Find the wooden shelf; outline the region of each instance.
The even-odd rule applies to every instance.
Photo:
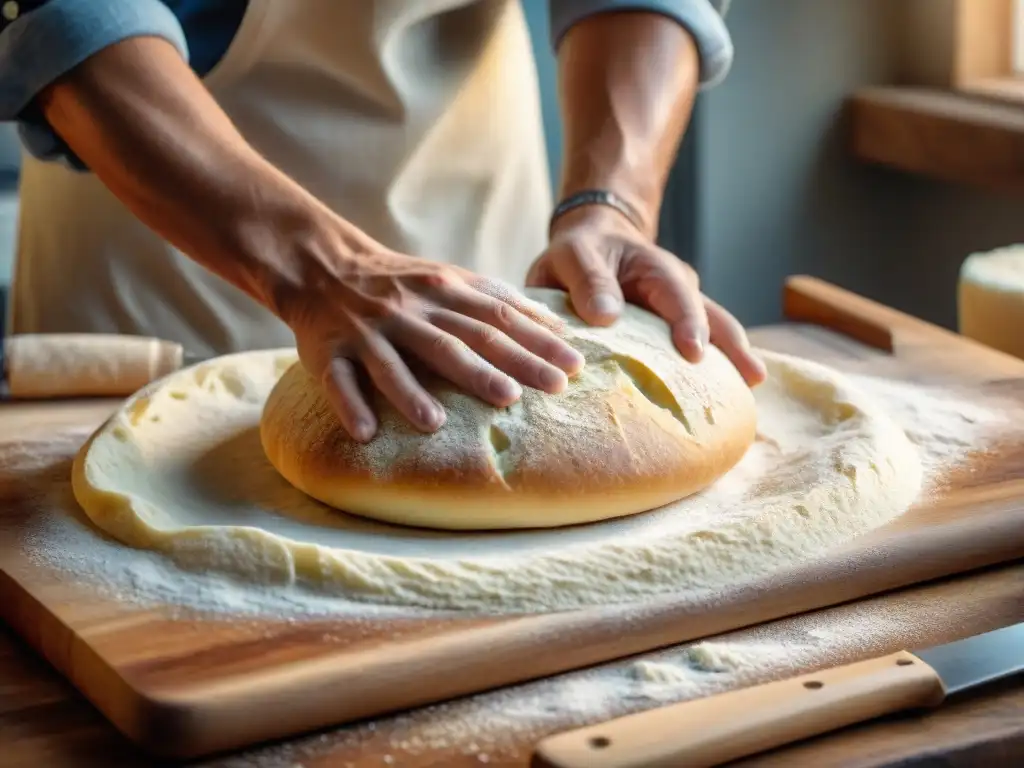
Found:
[[[849,99],[852,153],[860,160],[944,180],[971,184],[1005,192],[1024,194],[1024,103],[1017,104],[1005,99],[950,91],[895,87],[874,87],[855,92]]]

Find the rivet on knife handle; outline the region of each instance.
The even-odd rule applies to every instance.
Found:
[[[646,711],[547,738],[536,746],[532,764],[537,768],[697,768],[713,766],[884,715],[939,705],[945,697],[944,684],[936,671],[911,653],[903,652],[805,675]]]

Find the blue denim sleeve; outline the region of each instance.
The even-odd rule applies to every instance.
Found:
[[[724,80],[732,64],[734,53],[731,37],[723,19],[729,0],[548,0],[552,44],[556,49],[562,37],[572,26],[588,16],[603,12],[633,10],[659,13],[673,19],[685,27],[692,34],[697,46],[701,63],[700,83],[703,88],[710,88]]]
[[[16,14],[6,13],[0,23],[0,121],[17,121],[21,141],[29,153],[44,160],[61,160],[73,167],[83,169],[82,165],[34,108],[34,97],[46,86],[103,48],[130,37],[146,35],[163,37],[169,41],[187,58],[188,48],[180,23],[170,9],[159,0],[24,0],[19,3],[8,3],[6,7],[19,9]]]

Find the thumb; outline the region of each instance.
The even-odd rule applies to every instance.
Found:
[[[526,287],[557,287],[557,282],[552,276],[547,262],[545,258],[541,256],[533,262],[528,271],[524,283]]]
[[[587,324],[602,326],[611,325],[621,314],[624,301],[623,294],[615,271],[610,264],[595,251],[567,248],[552,259],[550,268],[568,292],[574,310]]]

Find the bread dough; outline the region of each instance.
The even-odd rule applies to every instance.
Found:
[[[1011,246],[969,256],[961,266],[958,283],[958,303],[959,331],[962,335],[1024,360],[1024,285],[1024,246]]]
[[[270,462],[296,487],[330,506],[384,521],[432,528],[474,530],[565,526],[638,513],[690,495],[708,486],[740,460],[755,438],[756,415],[752,393],[738,372],[717,348],[710,348],[699,365],[688,363],[674,348],[666,322],[631,304],[615,324],[606,328],[588,327],[569,310],[565,292],[532,288],[527,295],[567,322],[565,338],[586,357],[586,365],[562,393],[553,396],[526,387],[519,402],[501,410],[463,392],[441,378],[420,372],[420,380],[445,408],[448,420],[439,431],[427,435],[415,429],[381,396],[373,403],[382,427],[368,445],[352,441],[333,414],[317,383],[299,363],[287,371],[269,396],[262,422],[262,442]]]
[[[758,439],[737,466],[703,492],[647,513],[564,529],[465,533],[435,531],[383,524],[338,512],[297,491],[271,467],[260,445],[259,426],[263,404],[280,375],[297,360],[292,349],[234,354],[174,373],[132,397],[84,444],[73,465],[73,489],[84,511],[99,528],[128,545],[161,551],[185,568],[224,573],[276,589],[301,588],[377,603],[493,613],[555,610],[641,601],[667,593],[694,593],[750,583],[777,569],[821,554],[904,513],[921,487],[921,461],[906,435],[873,399],[834,370],[796,358],[764,352],[769,381],[757,388]]]

